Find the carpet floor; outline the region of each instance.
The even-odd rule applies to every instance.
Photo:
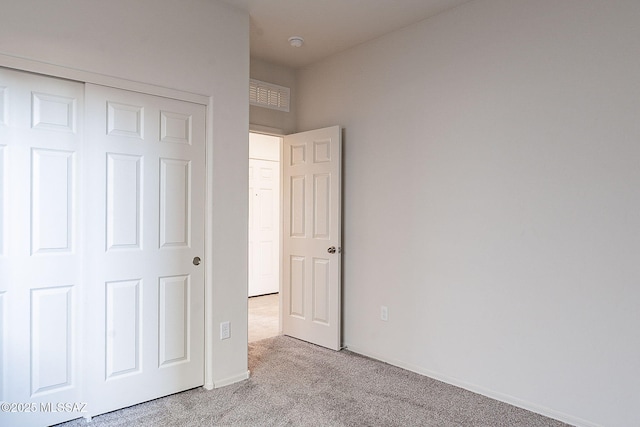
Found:
[[[288,337],[278,336],[249,344],[249,357],[250,379],[211,391],[198,388],[95,417],[89,425],[82,419],[60,424],[65,427],[184,426],[403,426],[425,426],[558,427],[566,424],[399,368],[346,351],[336,352]]]

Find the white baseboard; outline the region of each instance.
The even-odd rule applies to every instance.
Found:
[[[435,372],[407,363],[397,360],[387,358],[367,351],[352,345],[345,344],[345,348],[352,352],[384,362],[433,379],[455,386],[523,409],[579,427],[604,427],[598,424],[545,407],[508,395],[490,390],[474,384],[468,383],[452,377]]]
[[[250,375],[250,371],[246,371],[246,372],[233,376],[223,379],[216,381],[214,381],[212,389],[213,388],[218,388],[233,384],[237,382],[239,382],[248,379]]]

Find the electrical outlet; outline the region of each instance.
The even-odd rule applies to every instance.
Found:
[[[231,338],[230,337],[230,321],[220,322],[220,339],[222,340]]]
[[[383,321],[388,321],[388,307],[386,306],[381,306],[380,309],[380,319]]]

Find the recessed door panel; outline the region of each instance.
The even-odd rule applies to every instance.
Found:
[[[142,349],[141,332],[142,311],[141,280],[131,280],[106,283],[106,368],[106,380],[116,378],[121,375],[139,372],[142,367],[140,358]]]
[[[44,149],[34,149],[32,153],[32,189],[31,193],[32,219],[31,227],[32,243],[32,254],[51,252],[68,252],[72,250],[73,195],[75,175],[73,165],[73,152]]]
[[[185,144],[191,144],[191,128],[192,116],[178,113],[161,111],[161,141],[165,142]]]
[[[291,208],[289,219],[290,217],[290,235],[293,237],[304,237],[306,233],[306,217],[305,213],[306,203],[305,197],[306,189],[306,180],[304,176],[292,176],[290,179],[290,198],[291,202],[290,204]]]
[[[289,306],[289,314],[301,318],[305,318],[305,258],[298,256],[291,256],[289,278],[291,284],[291,288]]]
[[[106,226],[107,232],[107,250],[140,248],[141,236],[142,177],[142,160],[141,156],[107,153],[107,209],[106,214],[107,222]]]
[[[159,334],[160,340],[159,365],[162,366],[188,360],[189,354],[189,299],[189,276],[177,276],[175,277],[163,277],[159,279]]]
[[[128,105],[112,102],[108,102],[107,112],[107,131],[108,135],[135,138],[144,139],[144,111],[142,106]]]
[[[260,177],[263,182],[269,182],[273,179],[274,175],[275,172],[273,168],[267,167],[264,167],[260,168]]]
[[[61,286],[61,287],[37,289],[31,290],[31,395],[35,395],[71,386],[73,381],[72,374],[74,334],[72,307],[72,286]]]
[[[40,129],[69,132],[75,132],[75,118],[76,114],[75,110],[76,100],[72,98],[41,93],[32,93],[32,127],[35,129]]]
[[[274,205],[276,202],[274,199],[274,191],[270,188],[262,188],[259,190],[260,204],[260,211],[259,215],[260,221],[260,226],[261,230],[266,231],[273,230],[275,218],[274,217]]]
[[[312,294],[313,302],[312,300],[313,313],[312,317],[314,322],[325,324],[325,325],[329,323],[329,309],[331,301],[330,296],[330,285],[329,281],[330,277],[330,271],[329,266],[331,262],[327,259],[323,259],[313,258]]]
[[[331,161],[331,139],[327,140],[314,141],[313,143],[314,163],[325,163]]]
[[[289,164],[292,166],[300,165],[306,163],[306,144],[300,144],[298,145],[294,145],[290,146],[290,160]]]
[[[162,158],[160,161],[160,247],[189,246],[189,218],[190,196],[190,162],[184,160],[168,159]]]
[[[314,238],[319,239],[330,239],[330,226],[331,178],[330,174],[318,174],[313,176],[314,182],[313,205],[313,216]]]

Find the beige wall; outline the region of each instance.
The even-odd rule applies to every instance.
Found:
[[[267,127],[279,130],[283,134],[288,134],[295,133],[296,129],[295,125],[296,115],[296,70],[286,67],[272,64],[256,58],[251,58],[250,65],[250,77],[259,80],[290,88],[291,90],[291,97],[290,112],[285,112],[257,106],[250,106],[250,124]]]
[[[232,322],[232,339],[214,342],[212,365],[214,382],[221,383],[247,374],[247,331],[247,207],[248,109],[247,97],[249,73],[249,15],[217,0],[113,0],[105,1],[69,0],[62,2],[43,0],[22,0],[3,3],[0,15],[0,54],[18,56],[76,69],[212,96],[211,124],[213,159],[211,182],[213,205],[211,233],[214,237],[213,251],[204,255],[210,259],[208,277],[213,280],[213,295],[209,296],[213,309],[213,330],[215,338],[219,321],[228,320]]]
[[[628,426],[640,423],[640,309],[640,190],[640,3],[635,0],[478,0],[302,69],[298,75],[298,131],[339,124],[344,126],[344,339],[349,348],[578,425]],[[388,306],[388,322],[380,322],[380,305]]]

